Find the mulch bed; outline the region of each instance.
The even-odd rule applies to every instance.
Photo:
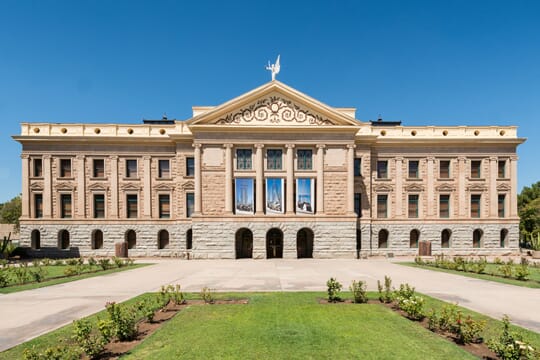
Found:
[[[464,350],[479,358],[487,360],[494,360],[499,359],[495,353],[488,348],[486,343],[482,343],[460,344],[452,334],[444,332],[433,332],[460,347]],[[368,299],[368,304],[376,304],[384,306],[391,310],[429,330],[427,317],[420,321],[415,321],[408,318],[406,313],[397,307],[396,303],[383,303],[377,300]],[[351,300],[349,299],[334,303],[330,302],[326,299],[320,298],[318,300],[319,304],[330,304],[337,305],[356,304]]]
[[[176,305],[172,301],[165,307],[163,309],[156,311],[153,322],[149,322],[142,320],[138,323],[138,332],[137,336],[134,340],[122,342],[114,340],[106,345],[103,351],[97,359],[103,360],[116,359],[127,353],[141,343],[146,338],[155,332],[165,323],[172,318],[179,312],[189,306],[197,306],[206,305],[210,306],[214,304],[222,305],[223,304],[248,304],[249,300],[247,299],[235,299],[233,300],[217,300],[212,304],[208,304],[201,300],[188,300],[183,304]]]

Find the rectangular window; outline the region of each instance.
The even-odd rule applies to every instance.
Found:
[[[278,149],[268,149],[267,152],[267,169],[270,170],[282,170],[282,150]]]
[[[104,194],[94,194],[94,218],[105,218],[105,198]]]
[[[105,170],[104,159],[94,159],[93,162],[93,177],[96,178],[104,178],[105,176]]]
[[[388,178],[388,161],[384,160],[385,161],[377,161],[377,178],[381,179],[385,179]]]
[[[161,178],[170,178],[170,161],[168,160],[158,160],[158,177]]]
[[[72,216],[72,201],[71,194],[61,194],[60,198],[61,206],[61,217],[64,218],[71,218]]]
[[[194,197],[194,193],[186,193],[186,217],[192,217],[192,215],[194,212],[194,203],[195,199]]]
[[[40,158],[37,158],[33,159],[33,176],[36,177],[41,177],[43,176],[42,159]]]
[[[170,218],[170,196],[167,194],[160,194],[159,197],[159,217],[162,218]]]
[[[504,160],[499,160],[498,163],[498,178],[506,178],[506,161]]]
[[[480,218],[481,210],[481,195],[471,195],[471,218]]]
[[[43,216],[43,195],[41,194],[34,194],[34,212],[35,218],[42,218]]]
[[[236,150],[237,160],[237,169],[240,170],[251,170],[252,168],[252,150],[250,149],[238,149]]]
[[[475,161],[471,161],[471,178],[481,178],[481,161],[477,160],[479,161],[473,160]]]
[[[448,160],[441,160],[439,163],[439,177],[442,178],[446,179],[450,178],[450,161]]]
[[[408,197],[408,217],[411,218],[418,218],[419,210],[419,195],[415,194],[410,194]]]
[[[354,175],[355,177],[359,177],[362,176],[361,173],[361,158],[355,158],[354,161]]]
[[[355,213],[356,213],[358,217],[362,217],[361,206],[361,193],[355,193],[354,196],[354,203]]]
[[[419,178],[419,161],[417,160],[411,160],[407,163],[409,164],[408,173],[408,178],[412,178],[416,179]]]
[[[505,198],[506,198],[505,194],[499,194],[498,197],[498,217],[503,218],[505,217]]]
[[[450,195],[445,194],[441,194],[439,197],[439,214],[440,218],[449,218],[450,212]]]
[[[126,162],[126,178],[136,178],[137,176],[137,160],[135,159],[127,159]]]
[[[138,195],[136,194],[130,194],[126,195],[126,217],[129,218],[137,218],[138,216]]]
[[[297,152],[297,169],[300,170],[312,170],[312,150],[308,149],[298,149]]]
[[[195,173],[195,169],[194,158],[192,157],[187,157],[186,160],[186,177],[193,177]]]
[[[378,195],[377,198],[377,217],[380,218],[387,218],[388,215],[387,210],[387,205],[388,195],[384,194],[386,195]]]
[[[70,177],[72,176],[71,167],[71,159],[60,159],[60,177]]]

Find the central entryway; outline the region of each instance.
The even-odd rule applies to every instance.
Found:
[[[275,258],[283,258],[283,235],[282,231],[276,228],[268,230],[266,237],[266,243],[267,257],[268,259]]]
[[[237,231],[236,234],[235,244],[236,248],[236,259],[243,258],[252,258],[253,246],[253,234],[251,230],[246,228],[242,228]]]

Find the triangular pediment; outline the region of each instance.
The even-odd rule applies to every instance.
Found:
[[[185,182],[182,186],[181,186],[183,190],[194,190],[194,182],[190,180],[190,181]]]
[[[499,191],[510,191],[511,189],[510,185],[505,183],[503,183],[499,185],[498,184],[497,189]]]
[[[390,192],[394,189],[393,188],[391,185],[383,184],[378,184],[374,186],[373,185],[374,190],[378,192]]]
[[[57,190],[62,191],[72,191],[76,189],[76,185],[75,187],[73,184],[66,182],[60,182],[56,184],[54,188]]]
[[[347,113],[331,107],[296,90],[278,81],[273,81],[260,87],[200,114],[188,121],[188,126],[193,129],[216,126],[223,127],[317,127],[347,127],[355,130],[361,124]]]
[[[488,188],[484,185],[480,184],[475,184],[468,186],[468,188],[467,189],[472,192],[480,192],[488,190],[486,189]]]
[[[106,184],[98,183],[94,183],[86,187],[92,191],[106,191],[108,190],[108,186],[104,185]]]
[[[132,183],[127,183],[120,186],[121,191],[122,190],[126,191],[137,191],[141,189],[141,186],[136,185]]]
[[[33,191],[42,191],[43,189],[44,188],[42,183],[33,183],[30,185],[30,189]]]
[[[436,187],[436,189],[437,191],[442,192],[450,192],[455,191],[455,186],[448,184],[442,184]]]
[[[172,184],[166,183],[160,183],[160,184],[153,186],[154,190],[161,191],[171,191],[175,188],[174,187]]]
[[[422,185],[416,184],[411,184],[406,186],[405,185],[405,190],[409,192],[420,192],[424,190],[424,187]]]

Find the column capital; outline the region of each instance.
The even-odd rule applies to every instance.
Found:
[[[260,143],[258,143],[254,145],[256,147],[254,148],[260,149],[264,148],[264,144]]]
[[[425,159],[427,159],[427,161],[434,162],[435,161],[435,157],[433,156],[429,156]]]
[[[467,157],[463,156],[458,156],[458,161],[465,162],[467,161]]]
[[[356,147],[356,145],[354,144],[348,144],[345,146],[349,149],[355,149]]]
[[[395,161],[400,161],[401,162],[405,159],[403,157],[399,156],[397,157],[395,157]]]
[[[146,161],[147,160],[151,160],[151,156],[147,155],[145,155],[141,158]]]
[[[494,156],[490,156],[489,159],[491,162],[495,162],[498,161],[498,157]]]
[[[42,158],[45,159],[49,160],[53,157],[49,154],[44,154]]]
[[[326,148],[326,144],[318,144],[317,143],[316,148],[320,149],[324,149]]]
[[[119,156],[118,158],[118,155],[112,155],[108,157],[112,160],[118,160]]]
[[[517,155],[513,155],[508,158],[512,161],[516,161],[518,160],[518,156]]]
[[[293,149],[295,146],[295,144],[287,144],[284,146],[288,149]]]
[[[193,148],[201,148],[202,146],[202,144],[200,143],[194,143],[192,144]]]
[[[29,157],[29,154],[21,154],[20,157],[22,159],[29,159],[30,155]]]
[[[231,143],[225,143],[227,144],[223,144],[223,147],[227,149],[229,149],[233,147],[234,145]]]
[[[86,156],[83,154],[79,154],[75,156],[76,159],[81,160],[85,159]]]

